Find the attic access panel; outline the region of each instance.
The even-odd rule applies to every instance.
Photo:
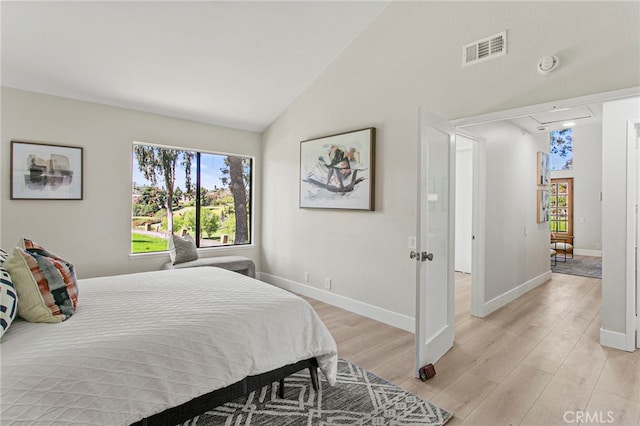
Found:
[[[583,107],[571,108],[564,108],[559,110],[543,112],[529,115],[529,117],[537,122],[541,125],[547,125],[561,122],[565,122],[589,118],[593,118],[594,114],[587,106]]]

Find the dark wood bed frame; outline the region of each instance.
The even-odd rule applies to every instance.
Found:
[[[171,426],[178,424],[232,400],[245,396],[256,390],[279,380],[278,396],[284,398],[284,379],[290,375],[304,369],[309,369],[312,385],[315,390],[319,390],[319,383],[317,371],[318,363],[315,358],[309,358],[259,375],[249,376],[238,382],[195,398],[182,405],[170,408],[160,413],[151,416],[132,424],[136,426],[156,425]]]

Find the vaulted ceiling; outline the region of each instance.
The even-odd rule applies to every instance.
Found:
[[[63,2],[1,1],[0,7],[2,30],[1,82],[4,86],[139,110],[246,130],[261,131],[271,124],[388,5],[388,1],[203,1],[187,2],[179,1],[99,2],[69,1]]]

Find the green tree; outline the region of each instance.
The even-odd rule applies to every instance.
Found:
[[[227,234],[232,235],[236,229],[236,219],[234,215],[230,215],[232,216],[227,217],[225,221],[223,222],[223,226],[222,228],[224,233]]]
[[[208,238],[211,238],[215,232],[219,229],[220,223],[219,217],[217,213],[210,209],[201,209],[201,229],[206,233]]]
[[[162,190],[159,188],[151,186],[146,186],[142,188],[139,203],[145,206],[147,208],[145,210],[150,213],[154,213],[161,209],[165,206],[165,199],[166,197]]]
[[[182,198],[185,194],[181,189],[180,187],[177,187],[174,192],[173,197],[173,202],[174,206],[179,206],[180,202]]]
[[[201,187],[200,190],[200,205],[203,206],[209,206],[211,203],[211,199],[208,195],[209,189],[208,191],[205,187]]]
[[[223,174],[221,179],[222,183],[227,185],[233,196],[233,200],[235,215],[235,241],[241,243],[248,241],[248,200],[247,196],[250,183],[250,159],[232,156],[228,156],[225,160],[225,168],[220,169]]]
[[[173,204],[175,184],[175,173],[178,162],[184,167],[186,178],[186,192],[191,191],[191,180],[190,176],[191,166],[191,161],[194,155],[192,152],[180,150],[150,146],[140,145],[134,145],[134,150],[139,169],[143,174],[145,178],[156,187],[158,180],[162,180],[166,194],[165,205],[167,213],[167,230],[173,233]]]

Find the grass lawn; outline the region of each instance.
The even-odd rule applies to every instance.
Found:
[[[168,249],[168,242],[166,239],[158,237],[148,235],[140,234],[134,232],[132,235],[132,253],[142,253],[149,252],[164,251]]]

